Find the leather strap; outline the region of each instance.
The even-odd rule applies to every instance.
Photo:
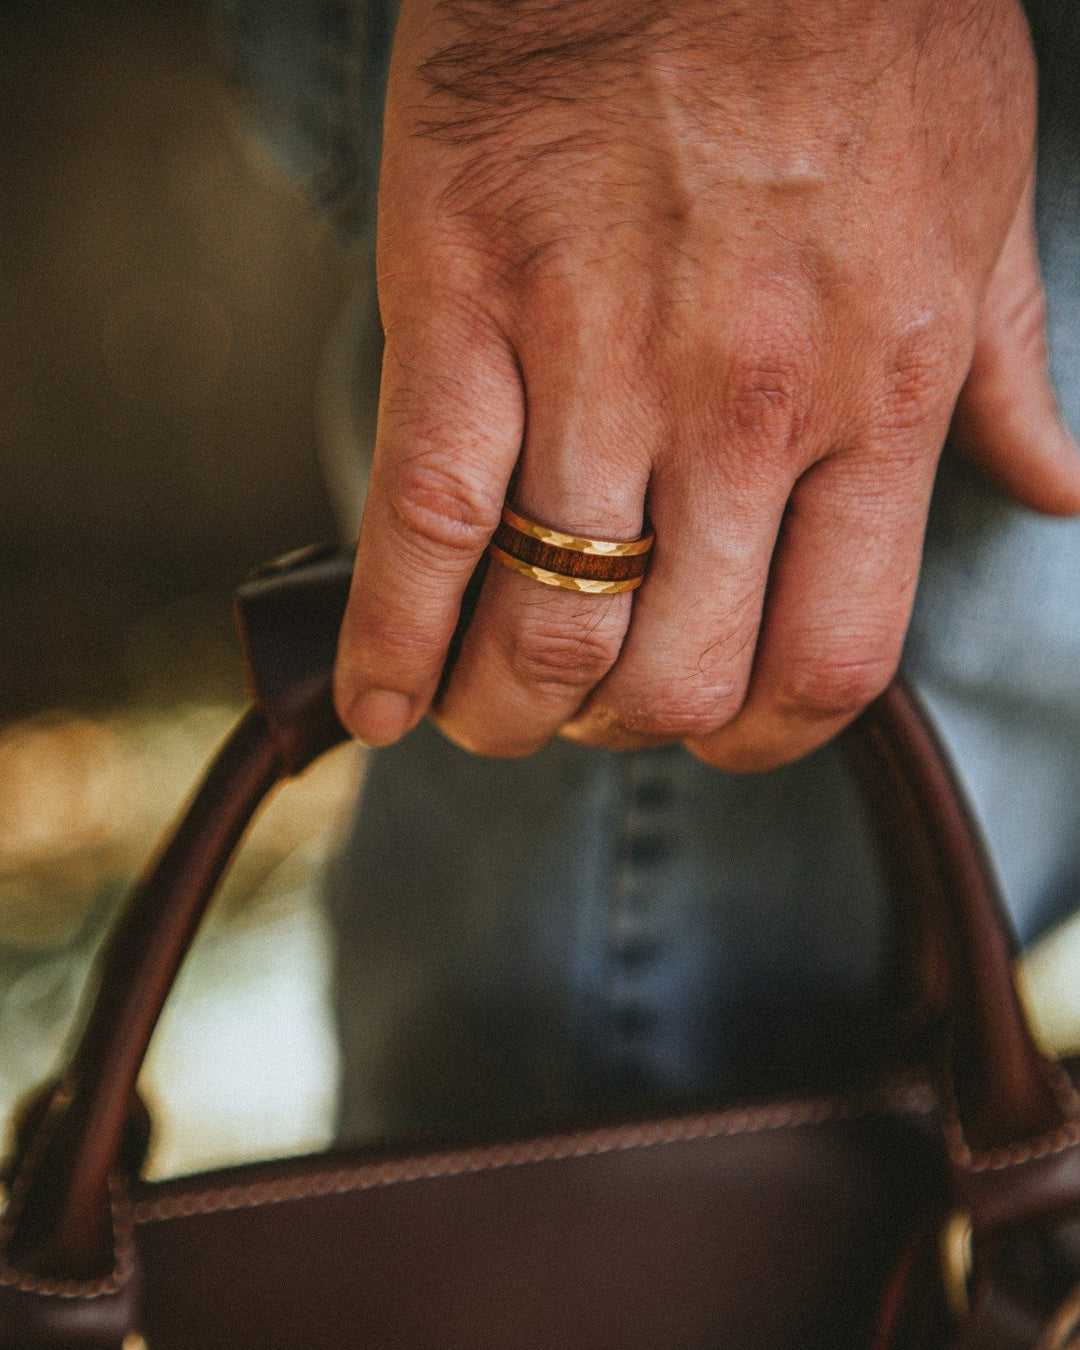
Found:
[[[8,1214],[7,1265],[36,1277],[104,1278],[116,1265],[109,1184],[117,1172],[142,1058],[171,984],[231,854],[260,802],[280,778],[294,774],[347,735],[332,710],[331,676],[335,644],[352,572],[349,560],[324,550],[293,556],[253,577],[240,591],[237,606],[253,703],[220,753],[171,842],[139,883],[98,962],[96,988],[76,1054],[19,1150]],[[1012,981],[1012,954],[993,877],[946,759],[911,694],[897,683],[855,724],[845,739],[887,847],[894,882],[913,940],[913,957],[922,996],[916,1021],[925,1022],[955,1008],[949,1087],[964,1145],[979,1156],[1074,1128],[1078,1111],[1032,1040]]]

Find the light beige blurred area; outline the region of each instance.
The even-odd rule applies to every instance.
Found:
[[[1061,1056],[1080,1056],[1080,913],[1060,923],[1027,951],[1021,961],[1019,971],[1029,1013],[1046,1049]]]
[[[354,261],[252,134],[246,108],[227,87],[220,39],[208,4],[161,0],[0,4],[0,286],[0,625],[0,1123],[6,1128],[18,1099],[56,1065],[98,941],[112,913],[243,704],[238,656],[231,628],[230,591],[248,570],[272,556],[335,534],[317,457],[315,395],[328,334],[343,303]],[[156,1175],[323,1147],[333,1130],[338,1069],[330,990],[331,955],[320,899],[325,862],[349,817],[362,774],[362,751],[346,746],[272,801],[233,870],[164,1017],[142,1082],[157,1127],[149,1166]]]

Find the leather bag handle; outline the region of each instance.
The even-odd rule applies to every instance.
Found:
[[[329,550],[308,550],[270,565],[239,589],[237,608],[252,703],[215,759],[175,833],[138,883],[98,959],[81,1037],[65,1075],[37,1102],[16,1154],[6,1226],[6,1264],[39,1278],[87,1279],[110,1271],[115,1261],[110,1196],[130,1133],[138,1073],[160,1011],[223,871],[260,802],[281,779],[299,773],[315,758],[347,737],[333,710],[330,675],[351,575],[351,561]],[[846,734],[845,742],[879,827],[911,942],[921,1024],[949,1016],[943,1109],[953,1171],[978,1221],[999,1225],[1024,1217],[1026,1209],[1076,1203],[1080,1196],[1077,1156],[1078,1103],[1059,1068],[1040,1054],[1027,1025],[1012,977],[1013,952],[992,873],[942,748],[910,691],[895,683]],[[1017,1185],[1008,1167],[983,1164],[1022,1153],[1027,1180]]]

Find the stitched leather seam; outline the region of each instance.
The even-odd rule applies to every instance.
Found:
[[[974,1151],[967,1141],[959,1114],[953,1082],[950,1074],[949,1088],[950,1096],[945,1105],[943,1127],[950,1155],[955,1165],[964,1170],[975,1174],[1008,1169],[1064,1153],[1080,1144],[1080,1119],[1075,1119],[1034,1138],[1006,1146]],[[1075,1116],[1080,1116],[1080,1098],[1070,1077],[1059,1064],[1046,1060],[1041,1066],[1062,1108]]]
[[[949,1120],[945,1125],[954,1161],[965,1170],[974,1173],[1004,1170],[1040,1159],[1064,1153],[1080,1144],[1080,1122],[1065,1125],[1035,1139],[1006,1147],[975,1151],[967,1144],[960,1123]]]
[[[19,1292],[71,1300],[93,1300],[118,1292],[131,1278],[135,1265],[134,1218],[133,1208],[119,1184],[114,1181],[109,1188],[114,1234],[116,1234],[116,1263],[112,1274],[97,1280],[64,1280],[37,1276],[12,1269],[0,1255],[0,1288],[10,1288]],[[0,1254],[6,1246],[6,1240],[0,1248]]]
[[[505,1170],[514,1167],[639,1150],[705,1140],[795,1129],[874,1115],[897,1116],[930,1114],[935,1105],[932,1089],[923,1081],[908,1082],[875,1102],[797,1101],[771,1106],[681,1118],[630,1127],[614,1127],[584,1134],[551,1136],[530,1141],[356,1166],[314,1177],[307,1176],[223,1187],[193,1194],[148,1198],[135,1202],[134,1211],[137,1223],[162,1222],[198,1215],[262,1207],[292,1201],[342,1195],[420,1181]]]
[[[25,1193],[38,1166],[48,1138],[43,1122],[25,1157],[12,1185],[0,1232],[0,1287],[43,1296],[70,1299],[93,1299],[117,1292],[130,1277],[134,1267],[134,1220],[131,1206],[115,1177],[110,1183],[110,1201],[115,1247],[115,1265],[111,1274],[99,1280],[58,1280],[18,1271],[7,1263],[6,1254],[12,1229],[21,1208]],[[54,1106],[68,1093],[61,1085],[54,1096]]]

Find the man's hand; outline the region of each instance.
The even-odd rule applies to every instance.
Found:
[[[386,345],[376,456],[337,671],[337,704],[351,731],[374,745],[394,741],[430,708],[468,579],[494,532],[514,469],[513,503],[529,517],[572,533],[611,539],[637,537],[647,514],[658,538],[647,582],[634,595],[588,596],[547,588],[493,564],[436,719],[452,739],[483,754],[524,756],[559,732],[593,743],[625,747],[681,738],[710,763],[737,769],[769,767],[802,755],[833,735],[886,685],[896,666],[910,613],[935,467],[958,396],[956,434],[965,449],[1025,503],[1050,512],[1080,511],[1080,467],[1048,386],[1031,202],[1035,74],[1020,0],[670,0],[403,0],[388,97],[379,227],[379,286]]]

